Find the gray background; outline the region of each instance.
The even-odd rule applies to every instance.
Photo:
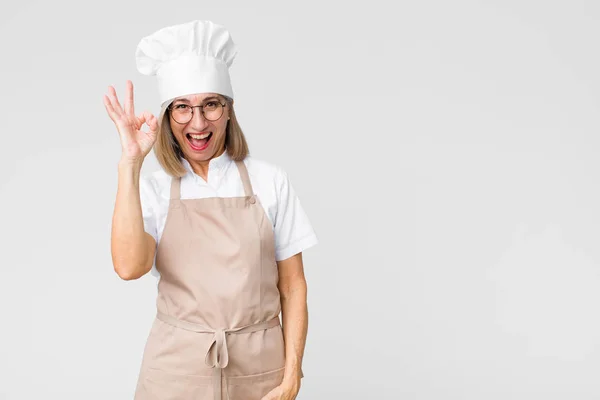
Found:
[[[117,131],[103,107],[102,96],[112,84],[123,100],[126,79],[134,81],[136,110],[159,111],[156,81],[137,72],[133,53],[140,39],[161,27],[204,18],[227,26],[240,50],[231,70],[238,116],[254,155],[286,168],[321,241],[304,255],[309,289],[310,324],[300,399],[579,399],[599,399],[600,345],[598,314],[600,193],[598,189],[599,63],[600,3],[588,1],[459,1],[402,2],[308,2],[202,1],[4,2],[0,16],[2,141],[0,163],[2,274],[0,281],[0,399],[131,399],[146,337],[153,317],[156,279],[148,275],[138,281],[122,282],[113,271],[110,253],[110,227],[117,185],[117,164],[121,151]],[[160,168],[151,152],[144,165],[144,173]]]

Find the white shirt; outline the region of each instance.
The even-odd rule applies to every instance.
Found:
[[[316,235],[286,172],[277,165],[247,156],[244,162],[248,171],[253,191],[259,199],[274,229],[276,261],[288,258],[317,244],[318,240]],[[245,195],[242,180],[235,164],[226,151],[220,156],[209,161],[208,182],[195,173],[186,159],[181,160],[188,173],[181,178],[181,199],[188,199],[215,197],[236,197]],[[163,169],[140,175],[140,197],[145,231],[154,237],[158,246],[165,224],[169,203],[171,178]],[[154,261],[151,273],[156,277],[160,277]]]

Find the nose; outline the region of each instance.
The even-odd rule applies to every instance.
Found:
[[[199,108],[195,108],[193,112],[192,118],[189,122],[190,126],[195,130],[200,131],[207,126],[209,121],[205,119],[203,114]]]

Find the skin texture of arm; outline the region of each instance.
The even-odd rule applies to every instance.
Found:
[[[111,254],[115,272],[124,280],[137,279],[149,272],[152,266],[155,248],[155,241],[153,237],[144,231],[142,214],[140,201],[139,182],[141,163],[119,162],[118,188],[112,223],[111,240]]]
[[[265,398],[269,399],[294,399],[299,391],[301,380],[301,368],[307,335],[308,323],[307,296],[307,286],[304,273],[302,253],[298,253],[290,258],[277,262],[279,273],[279,289],[281,297],[282,313],[282,322],[285,345],[285,370],[282,384]]]

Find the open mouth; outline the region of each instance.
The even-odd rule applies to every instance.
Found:
[[[197,150],[203,150],[207,147],[210,140],[212,136],[212,132],[207,135],[207,134],[198,135],[194,134],[193,135],[187,134],[186,133],[186,137],[192,149]]]

